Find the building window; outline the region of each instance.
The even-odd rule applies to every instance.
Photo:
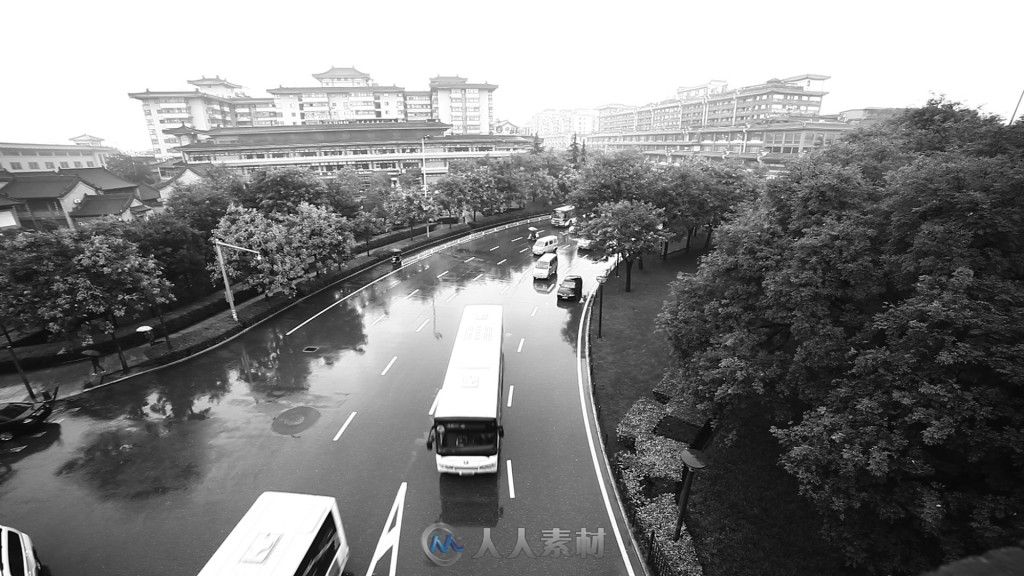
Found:
[[[11,162],[10,165],[12,170],[21,170],[22,166],[20,162]]]
[[[52,162],[45,162],[45,165],[46,169],[54,169],[55,167],[54,163]]]
[[[74,164],[76,168],[80,168],[82,167],[82,163],[79,161],[75,161]]]
[[[59,166],[62,168],[69,168],[69,165],[67,161],[61,161],[60,163],[59,161]]]
[[[93,161],[86,161],[87,168],[88,167],[95,167],[95,165]]]
[[[34,170],[38,170],[39,166],[38,162],[29,162],[28,165],[29,165],[29,169]]]

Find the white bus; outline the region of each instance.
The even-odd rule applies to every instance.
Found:
[[[438,394],[433,423],[428,434],[427,449],[435,449],[438,472],[467,475],[497,472],[501,438],[503,434],[501,423],[501,407],[503,394],[502,309],[501,305],[473,305],[465,307],[442,387]]]
[[[556,227],[566,227],[576,223],[576,214],[575,207],[571,205],[567,205],[555,209],[552,214],[551,220],[551,224]]]
[[[198,576],[340,576],[349,556],[349,549],[336,502],[333,497],[277,492],[262,493],[206,564]]]

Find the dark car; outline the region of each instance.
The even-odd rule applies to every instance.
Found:
[[[18,433],[34,431],[43,425],[52,412],[56,399],[56,390],[52,396],[44,392],[44,400],[35,402],[20,402],[0,403],[0,434],[8,436]]]
[[[582,297],[583,282],[582,278],[577,275],[571,275],[564,278],[558,287],[557,294],[558,299],[574,300],[578,300]]]

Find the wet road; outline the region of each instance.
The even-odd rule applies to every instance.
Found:
[[[0,443],[0,523],[28,532],[54,575],[195,575],[259,494],[270,489],[335,496],[353,552],[346,570],[365,575],[401,485],[406,485],[397,558],[397,574],[627,574],[636,568],[625,566],[608,511],[595,470],[582,413],[576,349],[583,303],[557,303],[554,282],[534,282],[525,224],[446,247],[359,290],[376,275],[358,276],[278,316],[207,355],[69,400],[40,435]],[[464,305],[498,303],[504,305],[505,434],[499,475],[474,478],[440,477],[423,442]],[[451,525],[466,554],[451,567],[437,567],[424,555],[419,542],[423,529],[438,520]],[[582,274],[586,293],[595,287],[595,275],[607,265],[578,254],[574,244],[562,233],[558,275]],[[375,564],[375,574],[387,574],[393,550]],[[486,528],[496,551],[479,555]]]

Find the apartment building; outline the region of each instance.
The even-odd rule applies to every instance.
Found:
[[[0,169],[13,173],[50,170],[56,170],[60,168],[89,168],[105,166],[105,157],[115,151],[113,148],[102,146],[103,140],[90,135],[82,135],[71,139],[76,144],[52,144],[0,142]]]
[[[304,126],[293,126],[221,128],[204,132],[194,131],[190,142],[179,149],[187,163],[213,163],[248,173],[253,171],[288,167],[303,167],[327,178],[344,167],[363,173],[384,172],[396,177],[407,170],[420,170],[429,184],[447,174],[450,161],[490,156],[498,159],[531,150],[532,140],[521,136],[498,135],[450,134],[451,125],[435,121],[368,120]]]
[[[495,120],[493,92],[497,89],[497,85],[485,83],[470,83],[464,78],[457,76],[437,76],[430,79],[430,89],[432,117],[441,122],[451,125],[451,134],[491,134]]]

